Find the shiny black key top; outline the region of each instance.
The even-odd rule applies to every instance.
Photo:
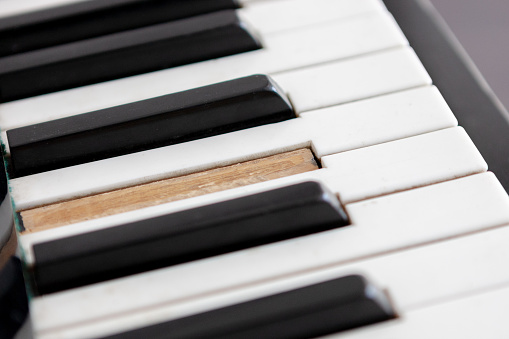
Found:
[[[109,339],[153,338],[192,339],[198,338],[245,339],[273,338],[296,339],[307,339],[334,333],[391,319],[395,314],[387,297],[383,292],[359,275],[351,275],[293,290],[198,314],[105,337]]]
[[[7,131],[14,176],[25,175],[144,150],[183,142],[284,120],[295,117],[290,102],[274,82],[266,75],[254,75],[246,77],[142,101],[15,129]]]
[[[234,9],[238,7],[235,0],[94,0],[81,2],[0,19],[0,57],[39,49],[128,30],[226,9]]]
[[[337,198],[317,182],[305,182],[294,185],[210,205],[78,235],[37,244],[33,247],[35,262],[35,279],[39,293],[43,294],[96,282],[217,255],[229,252],[344,226],[349,224],[348,218]]]
[[[0,58],[0,100],[4,102],[129,76],[244,52],[254,50],[260,47],[257,41],[245,28],[238,18],[234,10],[225,10],[176,21],[137,29],[25,53]]]

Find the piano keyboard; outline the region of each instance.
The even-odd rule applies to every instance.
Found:
[[[260,49],[190,63],[50,93],[0,103],[0,124],[9,190],[18,238],[18,253],[25,266],[33,338],[260,338],[302,338],[322,336],[329,338],[506,338],[509,332],[504,313],[509,305],[509,274],[505,268],[509,257],[509,169],[509,122],[472,76],[467,85],[437,71],[433,52],[423,52],[423,46],[432,43],[450,59],[452,73],[471,74],[446,40],[425,0],[411,0],[404,6],[393,0],[244,0],[232,3],[240,22],[260,42]],[[93,197],[171,179],[256,161],[304,149],[315,157],[317,166],[301,173],[207,191],[199,195],[132,210],[81,219],[59,226],[28,227],[29,213]],[[279,100],[263,97],[275,112],[278,104],[293,113],[276,121],[257,121],[235,129],[206,125],[212,132],[175,142],[166,141],[140,149],[127,149],[122,140],[136,139],[136,119],[123,129],[119,114],[115,125],[108,120],[121,110],[162,113],[161,95],[186,115],[188,107],[199,106],[185,93],[213,93],[206,105],[231,112],[213,116],[228,125],[247,107],[265,106],[257,96],[223,94],[224,84],[240,84],[258,74],[267,77],[271,95],[280,94]],[[60,0],[26,1],[2,0],[0,31],[28,13],[27,18],[53,17],[135,3],[140,0]],[[81,44],[79,40],[0,57],[5,64]],[[460,105],[462,100],[477,108],[483,106],[486,119],[498,122],[492,131],[473,128],[471,108]],[[96,135],[75,139],[73,149],[65,150],[66,140],[79,126],[101,126]],[[1,204],[3,228],[10,232],[12,213],[8,198]],[[78,151],[82,142],[90,149],[108,146],[105,156],[93,157]],[[56,156],[72,158],[51,167],[43,167]],[[206,15],[196,8],[195,16],[170,19],[182,22]],[[133,27],[116,34],[124,36],[148,29]],[[91,46],[104,37],[87,37],[82,46]],[[414,29],[404,14],[419,20],[423,26]],[[423,40],[418,31],[434,32],[433,38]],[[158,127],[157,121],[142,134],[150,139],[150,130]],[[123,146],[115,146],[113,131]],[[58,4],[69,7],[53,11]],[[20,170],[25,162],[33,167]]]

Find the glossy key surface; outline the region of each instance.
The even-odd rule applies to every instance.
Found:
[[[341,331],[348,329],[375,323],[393,318],[394,313],[385,295],[361,276],[351,275],[266,297],[151,326],[110,336],[104,338],[137,338],[141,337],[162,338],[253,338],[280,338],[303,339]]]
[[[226,10],[171,22],[49,48],[11,56],[0,59],[0,101],[5,102],[37,95],[153,71],[248,51],[259,48],[259,44],[243,26],[237,17],[234,10]]]
[[[0,105],[0,124],[2,131],[54,119],[93,111],[168,94],[254,74],[267,74],[271,75],[330,61],[354,57],[363,54],[405,45],[406,41],[390,16],[385,11],[376,11],[369,14],[355,17],[349,20],[328,22],[320,25],[307,26],[272,34],[262,35],[263,48],[248,53],[244,53],[140,75],[29,98]],[[386,69],[384,65],[378,69]],[[370,84],[367,79],[364,84]]]
[[[299,184],[185,211],[165,215],[120,226],[38,244],[34,246],[35,261],[35,280],[40,293],[47,293],[135,273],[263,244],[348,225],[348,218],[337,198],[316,182],[305,182]]]
[[[0,19],[0,56],[16,54],[104,35],[184,18],[219,10],[232,9],[237,7],[235,0],[133,0],[95,0],[75,3]]]
[[[266,75],[254,75],[186,91],[84,114],[19,128],[7,131],[11,153],[12,168],[16,176],[26,175],[144,150],[179,143],[266,124],[278,122],[295,117],[291,104],[279,87]]]

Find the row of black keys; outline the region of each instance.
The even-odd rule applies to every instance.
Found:
[[[16,17],[0,22],[0,99],[3,102],[242,52],[259,48],[259,43],[242,28],[233,11],[223,11],[168,23],[162,23],[215,11],[237,8],[235,1],[185,0],[101,0],[72,5],[53,11],[45,11]],[[307,182],[246,197],[120,226],[34,245],[34,279],[39,293],[49,293],[246,248],[349,225],[348,217],[335,197],[315,182]],[[266,75],[245,78],[99,111],[8,131],[12,169],[17,176],[25,175],[191,140],[288,119],[295,116],[289,101]],[[373,293],[374,287],[358,276],[349,276],[280,294],[112,336],[122,338],[145,336],[163,338],[251,338],[268,337],[307,338],[343,330],[392,318],[394,314],[383,293]],[[152,56],[147,63],[139,63],[135,55],[146,55],[148,50]],[[137,139],[121,137],[125,133],[129,134],[135,124]],[[153,134],[154,126],[163,127],[161,135]],[[194,47],[197,41],[206,41],[208,46]],[[127,32],[104,37],[100,36],[121,31]]]
[[[348,218],[336,197],[316,182],[304,182],[298,184],[218,203],[109,228],[41,243],[34,245],[34,282],[40,293],[49,293],[200,259],[246,248],[350,225]],[[114,335],[107,338],[136,338],[140,337],[167,338],[307,338],[336,332],[393,318],[394,312],[384,294],[359,276],[349,276],[231,306]]]
[[[69,237],[35,244],[33,248],[35,261],[33,276],[35,285],[40,293],[50,293],[208,257],[246,248],[350,225],[348,218],[336,197],[316,182],[304,182],[298,184],[197,208]],[[318,284],[230,306],[113,335],[107,338],[137,338],[141,337],[164,338],[308,338],[337,332],[394,318],[395,313],[385,294],[360,276],[348,276]],[[6,307],[10,306],[7,302],[20,302],[6,295],[0,296]]]
[[[235,0],[91,0],[10,17],[0,20],[0,57],[22,53],[100,36],[195,16],[221,10],[234,9],[239,7]]]
[[[98,0],[84,2],[54,10],[32,13],[0,20],[0,102],[5,102],[134,75],[244,52],[260,48],[260,44],[242,25],[235,12],[235,1],[217,0],[152,0],[148,1],[130,0]]]

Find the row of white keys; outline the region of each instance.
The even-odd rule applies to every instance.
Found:
[[[288,77],[288,79],[291,79],[286,83],[290,84],[292,83],[291,78],[292,77]],[[327,105],[326,101],[324,105],[327,106],[328,104]],[[299,96],[294,96],[297,98],[299,98]],[[304,107],[306,106],[302,106],[300,107]],[[354,199],[355,201],[355,198],[351,198]],[[457,174],[460,175],[462,174]],[[352,151],[351,153],[353,153]]]
[[[457,121],[435,87],[423,87],[407,91],[305,113],[300,117],[275,124],[266,125],[181,144],[164,147],[13,179],[9,183],[12,197],[17,211],[37,206],[119,188],[240,162],[303,147],[311,146],[318,157],[429,132],[444,128],[455,126]],[[387,121],[393,122],[386,126]]]
[[[275,75],[273,78],[290,98],[294,108],[298,114],[323,107],[330,106],[415,87],[426,85],[432,82],[413,51],[408,46],[368,55],[348,60],[338,61],[287,72]],[[10,116],[4,115],[6,123],[1,125],[4,131],[2,134],[7,154],[10,152],[5,133],[10,128],[6,120],[15,121],[22,117],[14,115]],[[38,113],[39,119],[44,118]]]
[[[331,190],[338,193],[343,204],[348,204],[362,200],[428,185],[486,171],[488,166],[462,127],[455,127],[364,148],[323,157],[321,161],[324,168],[331,169],[329,176],[333,177],[327,181]]]
[[[367,272],[378,284],[389,288],[401,310],[405,311],[436,300],[449,297],[472,287],[470,280],[464,279],[465,275],[476,275],[475,269],[488,270],[486,262],[495,259],[495,265],[502,262],[497,253],[478,259],[469,244],[453,246],[450,255],[448,245],[419,246],[509,224],[509,198],[492,173],[482,173],[446,182],[346,205],[346,209],[352,221],[352,226],[245,250],[199,261],[67,291],[34,299],[32,307],[36,331],[49,334],[81,333],[89,335],[98,331],[124,330],[171,319],[310,283],[315,279],[325,279],[332,274],[339,276],[354,272]],[[431,276],[430,288],[419,293],[425,283],[419,281],[427,272],[448,274],[446,283]],[[473,285],[488,285],[501,279],[509,279],[507,272],[501,272],[497,277],[478,277]],[[478,246],[488,242],[479,239]],[[462,287],[456,287],[458,281],[463,283]],[[417,249],[398,252],[413,247]],[[411,289],[416,286],[416,296]],[[473,262],[462,261],[471,258]],[[509,252],[505,249],[505,258]]]
[[[20,239],[27,256],[27,262],[32,265],[33,259],[31,252],[33,244],[74,234],[88,232],[95,229],[109,227],[197,206],[230,199],[308,180],[316,180],[321,182],[330,190],[339,195],[343,204],[409,189],[486,171],[487,166],[475,147],[462,128],[456,127],[356,150],[322,157],[324,168],[318,170],[232,190],[172,203],[72,225],[24,235]]]
[[[243,23],[255,29],[257,34],[261,34],[263,38],[266,34],[329,21],[337,20],[341,20],[348,17],[384,9],[383,1],[377,0],[365,0],[361,1],[345,0],[277,0],[279,1],[256,2],[246,2],[243,7],[235,10]],[[1,10],[5,13],[14,11],[11,4],[11,9]],[[51,4],[58,4],[62,2],[54,0]],[[45,7],[38,7],[41,9]]]
[[[329,63],[278,74],[273,76],[274,79],[287,94],[292,102],[295,111],[299,113],[380,95],[414,87],[431,84],[431,79],[410,46],[355,58],[340,62]]]
[[[266,34],[330,21],[338,21],[353,16],[357,15],[385,9],[383,2],[379,0],[364,0],[360,1],[350,0],[276,0],[278,1],[254,2],[248,2],[244,4],[244,7],[237,10],[239,17],[263,36]]]
[[[437,338],[451,338],[474,339],[483,338],[504,339],[509,336],[509,322],[507,322],[507,311],[509,307],[509,286],[505,288],[487,291],[486,293],[477,294],[432,307],[409,313],[404,318],[385,327],[376,327],[364,333],[356,332],[343,336],[337,336],[337,338],[366,338],[393,339],[414,338],[418,339]]]
[[[175,312],[186,315],[212,308],[287,290],[353,273],[365,274],[379,285],[387,288],[399,312],[400,318],[346,332],[331,335],[324,338],[365,339],[369,338],[392,339],[421,338],[506,338],[509,333],[506,317],[509,304],[509,274],[505,268],[509,255],[506,244],[509,239],[509,224],[504,227],[432,245],[366,260],[353,264],[335,267],[329,269],[249,287],[243,290],[233,291],[209,297],[205,296],[204,300],[185,302],[172,308]],[[76,332],[70,331],[71,335],[80,333],[81,329],[76,328]],[[107,325],[100,330],[108,330]]]
[[[347,199],[346,201],[355,201],[362,198],[356,197],[356,194],[363,194],[365,193],[360,193],[354,189],[352,191],[353,197]],[[307,108],[305,104],[301,104],[299,101],[294,99],[296,106],[298,106],[303,110],[311,109],[314,107],[312,106],[311,105],[312,108]],[[291,76],[288,76],[286,82],[286,83],[290,85],[294,83],[292,80]],[[322,105],[327,106],[332,104],[334,103],[327,103],[327,101],[319,101]],[[343,159],[339,160],[336,160],[339,158],[335,158],[331,157],[331,162],[335,161],[343,161]],[[183,310],[184,308],[184,315],[186,311],[186,307],[190,307],[185,305],[184,304]],[[71,334],[74,329],[71,326],[68,330],[72,331],[70,332]],[[50,331],[50,337],[56,333]],[[455,174],[456,176],[467,175],[465,174],[461,174],[457,173],[459,174]],[[201,306],[199,306],[202,301],[198,302],[197,302],[198,308]],[[106,321],[106,327],[110,326],[108,323],[108,321]],[[349,152],[347,153],[344,154],[352,154],[355,152]],[[330,167],[338,166],[336,165],[332,165],[332,163],[331,163]],[[281,82],[281,83],[285,83],[283,79],[283,81],[277,80]],[[295,96],[295,98],[302,98],[299,96]],[[404,186],[403,189],[407,189],[407,186]],[[342,193],[342,197],[346,195],[347,196],[345,192],[343,195]],[[98,324],[99,327],[105,324]],[[395,172],[391,172],[391,174],[395,174]],[[78,332],[82,330],[78,328]],[[371,192],[367,194],[374,194]],[[388,90],[389,93],[392,90]],[[354,157],[357,155],[351,155]],[[206,303],[207,301],[208,300],[203,301]],[[193,307],[195,307],[191,305],[191,309]],[[349,100],[344,100],[347,101],[351,101]],[[408,332],[407,334],[410,333],[412,332]],[[73,335],[69,336],[72,337],[73,337]],[[292,99],[294,98],[292,95]],[[264,290],[266,290],[265,288],[264,286]],[[351,100],[355,100],[355,97],[354,99]],[[423,161],[425,160],[423,159],[422,159]],[[410,187],[409,185],[408,189]],[[392,186],[391,189],[393,189]],[[214,304],[216,304],[215,301]],[[122,320],[125,321],[125,320],[126,319]],[[410,147],[412,146],[407,146]],[[368,158],[363,158],[366,159]],[[437,179],[432,179],[435,180]],[[343,185],[345,184],[344,182]],[[177,308],[178,310],[178,305]]]
[[[507,311],[509,307],[509,287],[506,283],[502,288],[494,289],[436,305],[410,312],[400,319],[386,323],[338,335],[331,335],[326,338],[365,339],[371,338],[386,339],[400,339],[413,338],[417,339],[440,338],[450,338],[473,339],[483,338],[504,339],[509,336],[509,323],[507,319]]]
[[[63,6],[80,2],[88,1],[90,0],[25,0],[21,1],[17,0],[0,0],[1,9],[0,12],[0,18],[12,16],[25,14],[31,12],[50,9],[59,6]]]
[[[248,12],[247,17],[252,19],[253,22],[259,22],[263,19],[264,15],[268,15],[269,25],[261,28],[272,31],[280,29],[284,23],[286,19],[293,16],[302,21],[310,23],[319,22],[346,17],[369,11],[375,6],[384,6],[380,0],[316,0],[312,1],[304,0],[283,0],[271,1],[241,0],[237,2],[242,6],[243,12]],[[31,12],[42,10],[47,10],[55,7],[75,4],[85,2],[90,0],[1,0],[2,7],[0,11],[0,18],[5,17],[24,14]],[[307,15],[300,10],[301,4],[314,4],[314,8],[308,5],[309,14]],[[281,23],[276,23],[278,18]]]
[[[240,54],[107,82],[5,103],[0,106],[0,125],[3,131],[14,128],[132,102],[202,86],[253,74],[278,74],[284,77],[285,71],[356,56],[364,54],[407,45],[407,41],[386,9],[381,9],[366,14],[335,22],[331,22],[268,35],[264,40],[262,49]]]

